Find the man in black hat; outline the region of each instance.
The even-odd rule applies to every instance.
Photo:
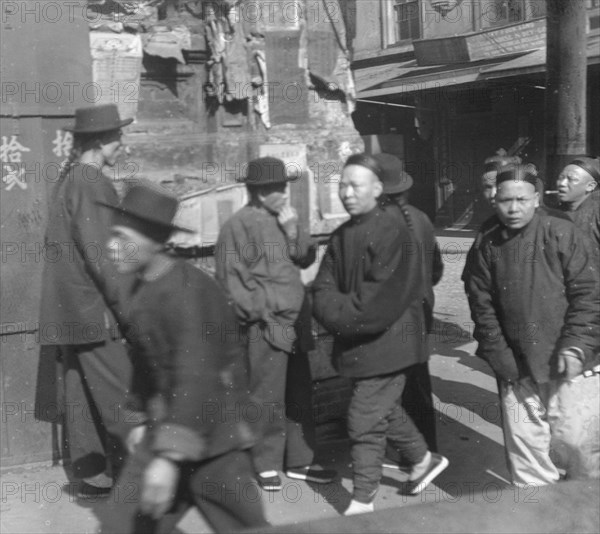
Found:
[[[135,372],[137,381],[141,383],[146,419],[143,425],[131,431],[127,442],[133,451],[106,505],[100,512],[101,533],[129,533],[170,532],[192,503],[196,505],[215,532],[230,532],[252,527],[266,526],[261,503],[255,497],[252,462],[248,450],[254,440],[245,418],[248,402],[246,360],[234,311],[217,283],[209,276],[193,266],[166,253],[165,244],[174,230],[187,231],[172,224],[178,206],[177,199],[155,186],[139,182],[128,191],[120,206],[113,207],[112,230],[108,245],[119,273],[136,275],[136,281],[128,295],[125,313],[127,324],[126,334],[135,349]]]
[[[288,182],[292,179],[281,160],[269,156],[250,161],[243,179],[250,197],[248,204],[231,217],[221,229],[215,252],[217,277],[234,303],[238,318],[248,332],[247,348],[250,366],[250,389],[262,430],[262,437],[253,450],[257,479],[262,488],[269,491],[282,490],[282,483],[278,472],[285,467],[287,477],[328,484],[335,476],[335,471],[314,468],[314,431],[310,401],[311,382],[307,358],[301,351],[294,353],[297,337],[297,323],[305,298],[305,289],[300,276],[300,269],[310,266],[315,261],[315,248],[304,228],[298,224],[297,212],[288,205]],[[286,397],[296,419],[300,419],[300,424],[286,420]],[[296,396],[290,399],[290,392]]]
[[[59,346],[64,374],[65,440],[74,476],[83,480],[78,489],[80,497],[107,495],[123,455],[120,445],[112,436],[114,424],[125,416],[123,399],[131,377],[131,364],[117,324],[119,309],[118,283],[116,273],[104,247],[108,236],[109,216],[97,203],[117,204],[118,198],[112,180],[103,173],[104,166],[113,167],[122,149],[121,128],[131,123],[132,119],[121,120],[115,104],[109,104],[76,109],[75,126],[64,129],[73,133],[73,148],[51,196],[45,242],[40,321],[40,344]]]
[[[591,238],[597,252],[600,247],[600,193],[598,189],[598,181],[600,181],[600,158],[581,156],[571,161],[561,172],[557,180],[558,197],[560,201],[560,208],[569,216],[571,220]]]
[[[425,213],[408,203],[407,195],[414,183],[413,178],[404,170],[402,160],[391,154],[381,153],[373,156],[382,168],[383,195],[380,201],[383,208],[396,216],[398,223],[404,225],[415,237],[415,249],[411,253],[418,254],[421,260],[420,265],[423,271],[423,307],[427,324],[427,331],[431,334],[433,326],[433,313],[435,298],[433,287],[440,281],[444,270],[444,265],[431,221]],[[435,416],[432,395],[431,380],[427,360],[413,366],[408,373],[406,387],[403,394],[402,401],[407,411],[423,435],[431,451],[437,451]],[[397,459],[402,463],[402,458],[397,458],[392,448],[388,446],[388,457],[393,462],[385,461],[384,467],[398,468]],[[429,354],[427,345],[424,353]]]
[[[539,210],[539,195],[536,189],[536,175],[527,164],[503,167],[497,177],[496,207],[500,224],[483,236],[480,244],[468,258],[470,275],[467,280],[471,313],[475,326],[474,336],[478,342],[477,354],[488,362],[498,380],[505,440],[513,482],[518,485],[554,483],[559,479],[559,467],[565,469],[567,478],[598,478],[600,474],[598,443],[599,375],[593,371],[599,360],[594,353],[600,331],[598,305],[600,294],[598,275],[586,237],[573,223]]]

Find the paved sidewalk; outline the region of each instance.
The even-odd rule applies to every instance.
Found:
[[[450,466],[419,496],[409,497],[398,494],[404,476],[399,471],[385,470],[380,490],[375,499],[376,513],[350,518],[339,516],[350,500],[351,474],[348,443],[344,440],[322,443],[319,453],[324,464],[338,470],[340,478],[329,485],[319,486],[285,478],[283,491],[274,493],[243,490],[245,498],[261,498],[269,521],[276,526],[274,532],[599,532],[598,512],[600,506],[597,480],[589,485],[565,483],[550,489],[534,488],[520,491],[508,486],[503,441],[495,380],[486,364],[474,356],[475,343],[471,337],[472,327],[460,278],[466,253],[472,240],[467,237],[443,236],[438,239],[444,252],[445,270],[443,279],[436,288],[436,326],[430,340],[432,353],[430,364],[437,417],[439,451],[450,459]],[[63,533],[81,534],[94,533],[98,526],[96,511],[100,502],[78,502],[62,467],[39,466],[31,469],[15,469],[2,473],[0,530],[1,534]],[[212,532],[198,513],[191,510],[177,526],[182,534]],[[529,502],[539,498],[541,503]]]

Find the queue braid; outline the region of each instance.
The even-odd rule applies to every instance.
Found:
[[[414,226],[413,221],[408,208],[408,202],[404,194],[400,194],[396,196],[395,200],[401,212],[410,231],[414,233]]]
[[[60,174],[58,180],[59,184],[63,181],[68,174],[75,161],[79,159],[82,153],[80,145],[76,144],[74,139],[73,145],[66,160],[63,161]]]

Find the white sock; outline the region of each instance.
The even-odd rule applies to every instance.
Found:
[[[349,506],[344,513],[344,516],[348,516],[372,512],[374,511],[374,502],[368,503],[363,503],[359,501],[352,499]]]
[[[278,472],[275,470],[270,470],[268,471],[264,471],[259,473],[260,476],[263,477],[273,477],[278,475]]]
[[[409,480],[413,481],[421,477],[427,470],[432,459],[431,451],[427,451],[427,452],[423,459],[417,464],[413,465]]]

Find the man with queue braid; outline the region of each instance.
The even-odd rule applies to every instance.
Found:
[[[114,167],[121,150],[121,128],[131,123],[133,119],[122,120],[114,103],[76,109],[74,128],[65,128],[73,133],[73,150],[54,189],[50,205],[46,237],[40,322],[41,344],[58,346],[64,370],[64,401],[69,411],[64,421],[66,444],[74,476],[81,481],[78,492],[80,497],[107,496],[124,455],[120,442],[115,437],[117,424],[125,419],[123,400],[132,375],[131,363],[117,324],[119,305],[117,274],[105,248],[109,233],[110,221],[108,212],[100,208],[98,202],[114,205],[118,203],[117,193],[109,177],[103,174],[103,167]]]
[[[418,254],[423,272],[423,303],[427,332],[431,333],[433,326],[434,292],[433,288],[441,279],[444,267],[440,250],[435,235],[433,225],[426,214],[408,203],[407,195],[414,182],[411,176],[404,171],[402,160],[391,154],[382,153],[372,156],[382,167],[383,194],[380,198],[380,205],[398,218],[398,224],[406,226],[416,239],[416,246],[412,253]],[[431,381],[427,360],[411,367],[402,399],[403,405],[425,438],[430,450],[437,451],[435,420],[435,413],[433,403]],[[387,460],[383,466],[397,469],[403,462],[403,458],[397,458],[392,448],[388,447],[387,455],[391,462]],[[429,354],[427,344],[424,353]]]

